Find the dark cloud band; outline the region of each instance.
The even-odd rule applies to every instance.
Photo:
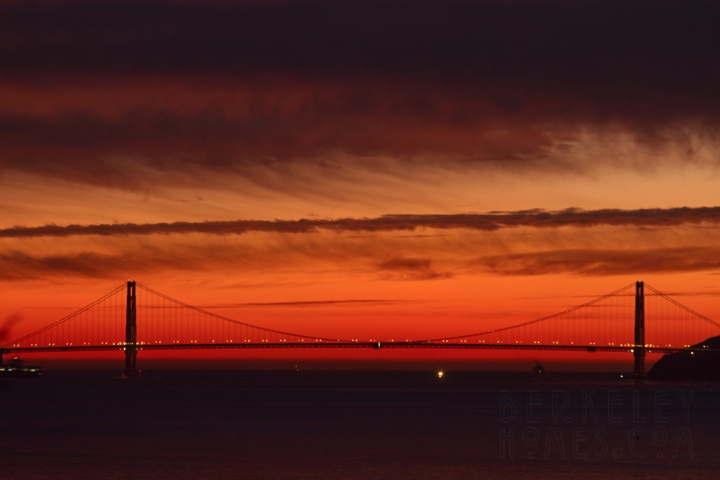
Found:
[[[129,159],[153,171],[211,169],[256,179],[251,167],[268,160],[307,161],[310,166],[336,151],[359,156],[385,155],[400,159],[432,154],[463,161],[492,160],[515,166],[518,160],[546,158],[578,141],[568,130],[602,131],[615,128],[629,132],[633,141],[660,147],[674,142],[690,161],[698,149],[713,149],[720,117],[720,72],[716,45],[720,45],[720,3],[697,0],[620,1],[616,0],[448,0],[327,0],[225,1],[179,0],[122,1],[89,0],[48,2],[12,0],[0,4],[0,165],[9,169],[122,188],[142,188],[142,180],[115,165],[116,158]]]
[[[720,224],[720,207],[684,207],[668,209],[617,210],[613,209],[588,211],[576,209],[557,211],[534,210],[510,212],[494,212],[482,214],[417,215],[404,214],[388,215],[375,218],[324,220],[280,220],[270,221],[250,220],[135,224],[131,223],[119,224],[72,225],[63,226],[49,225],[34,227],[16,227],[0,229],[0,238],[66,237],[84,235],[115,236],[165,234],[190,234],[194,233],[218,235],[239,234],[258,232],[293,234],[305,234],[323,230],[341,232],[370,232],[413,231],[424,228],[439,229],[466,229],[490,231],[514,227],[550,228],[566,226],[579,227],[591,227],[600,225],[642,227],[668,227],[684,225]]]

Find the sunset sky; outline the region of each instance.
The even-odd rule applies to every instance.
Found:
[[[558,312],[641,279],[711,318],[720,319],[720,3],[704,1],[491,0],[257,0],[253,1],[193,0],[7,0],[0,7],[0,344],[63,317],[130,279],[185,302],[246,321],[319,336],[354,329],[413,338],[478,331],[490,320],[511,324]]]

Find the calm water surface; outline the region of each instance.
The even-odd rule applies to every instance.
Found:
[[[573,478],[654,479],[716,478],[720,469],[717,434],[720,423],[720,391],[715,383],[626,382],[613,375],[448,372],[441,380],[432,372],[393,372],[167,371],[148,373],[144,378],[126,379],[102,372],[48,372],[42,378],[0,382],[0,474],[3,479],[366,479],[496,479]]]

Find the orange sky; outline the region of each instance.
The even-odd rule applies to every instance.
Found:
[[[712,21],[718,12],[702,2],[684,2],[682,19],[666,7],[650,13],[610,1],[580,7],[568,0],[535,6],[530,2],[419,2],[411,13],[395,1],[368,6],[319,0],[299,2],[157,2],[154,9],[132,2],[85,1],[44,7],[32,2],[6,2],[0,9],[0,282],[2,343],[70,313],[130,278],[185,302],[252,319],[252,323],[283,322],[294,331],[316,335],[337,330],[419,337],[479,331],[489,322],[519,322],[560,311],[641,279],[711,318],[719,318],[720,234],[717,63],[711,49],[720,42]],[[677,28],[668,32],[662,27],[671,17]]]

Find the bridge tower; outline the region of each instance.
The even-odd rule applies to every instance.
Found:
[[[137,362],[136,363],[137,353],[137,338],[136,315],[136,285],[134,281],[128,281],[127,286],[126,328],[125,351],[125,368],[124,375],[128,377],[133,377],[138,375]]]
[[[644,282],[638,281],[636,284],[635,309],[634,350],[634,377],[641,378],[645,376],[645,330],[644,325],[645,321],[644,298]]]

